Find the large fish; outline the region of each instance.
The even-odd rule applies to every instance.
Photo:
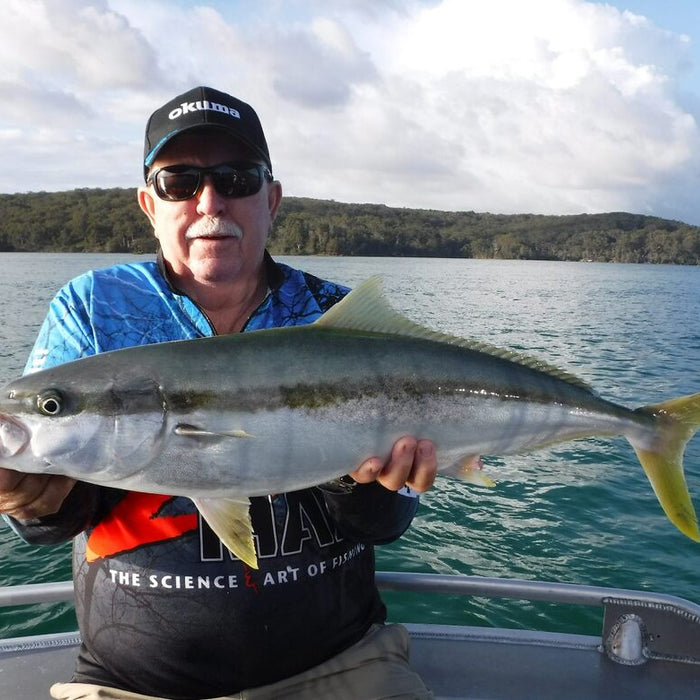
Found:
[[[62,474],[104,486],[189,497],[228,547],[247,564],[257,566],[248,510],[248,497],[295,490],[323,483],[350,472],[367,456],[387,453],[397,437],[409,433],[429,438],[436,442],[441,472],[479,482],[479,455],[514,454],[581,437],[625,435],[634,448],[667,516],[685,535],[700,542],[697,520],[683,476],[682,458],[685,445],[700,425],[700,393],[632,411],[599,398],[579,380],[533,359],[423,328],[395,312],[383,298],[380,280],[372,277],[312,325],[134,347],[84,358],[17,379],[0,391],[0,465],[26,472]]]

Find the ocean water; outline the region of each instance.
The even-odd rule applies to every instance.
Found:
[[[382,275],[389,300],[409,317],[432,328],[537,356],[586,380],[604,397],[634,408],[700,390],[700,269],[692,267],[550,262],[316,257],[281,260],[351,286],[371,275]],[[397,542],[377,549],[378,570],[498,576],[662,591],[700,602],[700,545],[685,538],[666,519],[629,444],[622,438],[580,440],[526,455],[484,458],[486,471],[498,483],[494,489],[477,488],[441,476],[433,490],[423,496],[419,513],[409,531]],[[19,375],[52,295],[69,278],[89,268],[105,266],[127,258],[118,255],[0,254],[0,381]],[[451,596],[385,593],[391,620],[521,627],[599,634],[602,616],[596,608]],[[20,542],[3,523],[0,527],[0,585],[69,579],[70,547],[33,547]],[[71,629],[76,623],[68,603],[31,608],[0,608],[0,637]],[[689,488],[700,508],[700,435],[689,444],[685,460]]]

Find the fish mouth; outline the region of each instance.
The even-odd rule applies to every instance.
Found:
[[[0,414],[0,459],[13,457],[23,452],[30,442],[31,434],[24,424],[11,416]]]

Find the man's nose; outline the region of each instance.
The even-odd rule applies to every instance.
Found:
[[[203,176],[203,182],[196,196],[198,201],[197,206],[197,210],[200,214],[210,216],[215,216],[221,213],[225,207],[225,197],[218,193],[213,183],[211,176],[207,174]]]

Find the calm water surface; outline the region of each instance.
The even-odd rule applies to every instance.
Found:
[[[287,263],[351,286],[371,275],[382,274],[390,301],[410,317],[430,327],[536,355],[589,381],[603,397],[634,407],[700,390],[700,269],[692,267],[509,261],[361,258],[281,258]],[[495,490],[480,489],[440,477],[437,488],[425,495],[415,523],[399,542],[377,549],[378,569],[528,578],[664,591],[700,602],[700,546],[684,537],[666,520],[631,449],[624,439],[577,441],[525,456],[485,459],[487,471],[497,483]],[[51,297],[61,284],[82,271],[126,260],[125,256],[86,255],[0,254],[0,381],[19,375]],[[598,634],[601,614],[595,609],[506,601],[385,594],[392,619],[423,622],[521,626]],[[70,578],[69,547],[29,547],[0,524],[0,585]],[[69,629],[76,623],[69,605],[48,605],[30,615],[24,608],[0,609],[0,637]],[[686,476],[696,504],[700,505],[700,437],[696,437],[686,452]]]

